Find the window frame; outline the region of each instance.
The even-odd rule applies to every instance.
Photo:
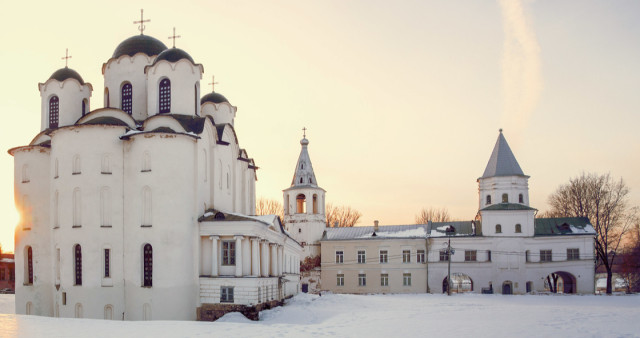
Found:
[[[381,286],[386,287],[384,286],[389,286],[389,277],[388,273],[382,273],[381,276]]]
[[[122,84],[120,96],[121,95],[120,106],[121,104],[121,110],[125,112],[130,115],[132,115],[133,102],[133,98],[132,85],[130,82],[126,82]]]
[[[416,255],[416,259],[417,263],[423,263],[423,265],[426,261],[426,250],[420,249],[418,249]]]
[[[569,261],[573,261],[580,260],[579,248],[567,248],[567,260]]]
[[[357,250],[357,260],[358,264],[366,264],[366,250]]]
[[[403,286],[411,286],[412,280],[412,278],[411,273],[403,273]]]
[[[143,287],[153,287],[153,249],[151,244],[147,243],[143,247]]]
[[[477,260],[477,250],[465,250],[465,262],[476,262]]]
[[[82,284],[82,253],[81,246],[80,244],[76,244],[73,249],[74,255],[74,285],[77,286],[81,286]]]
[[[171,112],[171,80],[165,77],[160,80],[158,84],[158,108],[159,114],[165,114]]]
[[[404,250],[403,248],[402,253],[402,257],[403,263],[411,263],[411,250]]]
[[[336,286],[344,286],[344,274],[336,274]]]
[[[220,289],[220,303],[234,303],[234,287],[232,286],[221,286]]]
[[[388,263],[388,250],[380,250],[379,253],[379,263],[384,264]]]
[[[540,262],[552,262],[552,250],[550,249],[541,249],[540,252]]]
[[[344,251],[342,250],[336,250],[335,253],[336,258],[335,259],[335,263],[338,264],[343,264],[344,262]]]
[[[447,249],[443,249],[439,251],[439,261],[441,262],[445,262],[449,260],[449,256],[450,256]]]
[[[222,251],[222,265],[225,266],[235,266],[236,264],[236,254],[235,241],[229,240],[223,240],[221,245]]]
[[[49,128],[58,128],[59,126],[59,97],[56,95],[54,95],[49,98],[48,110],[49,114]]]
[[[358,286],[364,287],[365,285],[366,287],[366,274],[362,273],[359,273],[358,276]]]

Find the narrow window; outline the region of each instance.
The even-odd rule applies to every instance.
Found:
[[[411,274],[409,273],[404,273],[403,276],[403,286],[411,286]]]
[[[101,196],[100,194],[101,204],[100,214],[101,220],[101,226],[106,227],[111,227],[111,198],[110,189],[107,187],[103,187],[101,190]]]
[[[75,285],[82,285],[82,257],[81,246],[77,243],[74,248],[74,271]]]
[[[523,194],[519,194],[519,203],[522,203],[520,204],[524,203]]]
[[[129,83],[127,83],[122,86],[121,91],[121,108],[122,110],[130,115],[132,114],[132,85]]]
[[[380,257],[379,262],[382,263],[388,263],[388,251],[386,250],[381,250],[380,253]]]
[[[529,281],[527,282],[526,283],[526,292],[528,293],[532,292],[533,288],[533,282]]]
[[[301,176],[300,181],[300,183],[303,183],[303,179]]]
[[[344,259],[343,251],[336,251],[336,260],[335,260],[337,264],[342,264],[344,262],[343,257]]]
[[[491,197],[492,196],[488,195],[486,197],[486,205],[490,205],[491,203]]]
[[[446,250],[440,250],[439,255],[439,260],[442,261],[448,261],[449,259],[449,257],[448,250],[444,249]]]
[[[101,169],[101,174],[111,174],[110,160],[110,156],[108,154],[104,154],[102,158]]]
[[[26,251],[26,256],[27,267],[26,269],[27,273],[26,284],[30,284],[29,285],[33,284],[33,258],[32,247],[28,246]]]
[[[364,250],[359,250],[357,253],[357,259],[359,264],[365,264],[366,262],[366,254]]]
[[[410,250],[403,250],[402,255],[403,259],[403,263],[409,263],[411,262],[410,257],[411,257],[410,252]]]
[[[567,251],[567,260],[578,260],[580,259],[579,250],[578,248],[568,248]]]
[[[337,284],[335,285],[340,286],[344,286],[344,274],[337,274]]]
[[[531,251],[527,250],[525,252],[525,260],[526,262],[530,262],[530,252]]]
[[[112,320],[113,318],[113,309],[112,305],[106,305],[104,309],[104,319],[107,320]]]
[[[417,262],[420,263],[425,263],[425,250],[417,250]]]
[[[297,213],[305,213],[306,211],[306,197],[304,194],[300,194],[296,196],[297,206]]]
[[[88,101],[87,99],[83,99],[82,102],[82,116],[84,116],[88,113],[89,107]]]
[[[61,277],[60,268],[61,268],[60,263],[60,258],[61,253],[60,252],[60,248],[56,248],[55,264],[55,268],[56,276],[55,274],[56,280],[56,285],[60,285],[60,275]]]
[[[81,303],[77,303],[75,306],[75,318],[83,318],[83,308]]]
[[[235,242],[233,241],[223,241],[222,244],[222,257],[223,255],[222,265],[234,265],[236,264],[235,259]]]
[[[500,233],[502,232],[501,229],[501,225],[499,224],[498,223],[495,227],[495,231],[496,233]]]
[[[487,253],[487,261],[489,262],[493,261],[492,260],[491,250],[488,250]]]
[[[198,115],[199,97],[199,87],[197,81],[194,85],[194,114],[197,115]]]
[[[477,251],[475,250],[465,250],[465,261],[476,261]]]
[[[234,288],[230,286],[221,286],[220,297],[220,302],[223,303],[233,303],[234,301]]]
[[[515,233],[520,233],[522,232],[521,225],[522,224],[516,224],[515,227]]]
[[[153,260],[153,256],[152,247],[150,244],[145,244],[143,248],[143,287],[152,287]]]
[[[152,215],[152,198],[151,189],[146,186],[143,188],[142,195],[143,200],[142,207],[142,226],[151,226],[152,224],[151,213]]]
[[[108,249],[104,249],[104,278],[110,278],[110,251],[112,250]]]
[[[316,214],[318,213],[318,198],[317,194],[314,194],[313,197],[313,213]]]
[[[502,194],[502,203],[508,203],[508,194]]]
[[[79,188],[75,188],[73,192],[73,227],[80,227],[81,225],[81,192]]]
[[[49,128],[57,128],[59,123],[59,98],[56,96],[52,96],[49,101]]]
[[[58,159],[56,158],[54,162],[54,179],[57,179],[59,177],[58,164]]]
[[[145,151],[143,155],[142,163],[142,167],[141,172],[150,172],[151,170],[150,156],[148,152]]]
[[[73,164],[72,170],[73,168],[72,173],[74,175],[81,174],[81,160],[79,155],[75,155],[73,159],[73,161],[72,166]]]
[[[366,274],[359,274],[358,277],[358,285],[361,286],[366,286]]]
[[[104,93],[104,97],[105,107],[110,107],[110,100],[109,89],[107,88],[105,88]]]
[[[22,168],[22,183],[26,183],[30,182],[28,170],[28,165],[26,164],[24,164]]]
[[[160,81],[159,88],[159,113],[161,114],[165,113],[169,113],[171,109],[171,84],[170,79],[166,78]]]
[[[543,262],[551,262],[552,260],[552,250],[540,250],[540,261]]]
[[[381,274],[381,286],[388,286],[389,284],[389,275],[387,274]]]

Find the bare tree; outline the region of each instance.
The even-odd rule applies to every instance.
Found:
[[[625,281],[627,285],[627,293],[636,292],[640,292],[640,228],[636,227],[633,231],[630,231],[627,244],[626,249],[622,255],[622,261],[618,273]]]
[[[446,222],[453,221],[447,209],[445,208],[438,209],[436,208],[431,207],[427,208],[423,208],[420,213],[415,216],[415,224],[426,224],[430,221],[435,222]]]
[[[598,264],[605,267],[607,274],[607,294],[612,294],[612,271],[622,238],[632,225],[637,223],[638,208],[629,206],[627,197],[630,190],[622,179],[616,181],[608,174],[599,175],[583,173],[580,177],[571,178],[568,184],[562,185],[548,198],[551,206],[550,214],[559,217],[588,217],[597,234],[595,247]]]
[[[327,227],[352,227],[358,222],[362,215],[362,213],[348,206],[335,206],[331,203],[328,203],[325,208],[326,217],[326,221]]]
[[[275,199],[268,199],[260,196],[256,203],[256,215],[275,215],[279,216],[282,222],[284,222],[284,211],[283,206],[281,202]]]

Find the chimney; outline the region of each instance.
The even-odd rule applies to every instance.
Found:
[[[379,222],[378,220],[374,220],[374,232],[377,232],[379,229]]]

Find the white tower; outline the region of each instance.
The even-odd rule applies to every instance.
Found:
[[[482,218],[483,234],[491,236],[534,236],[534,215],[535,209],[529,206],[528,176],[524,174],[500,129],[500,133],[497,140],[490,158],[483,175],[477,180],[479,184],[479,212]]]
[[[296,166],[293,179],[290,187],[284,191],[284,221],[286,230],[290,233],[292,237],[302,245],[304,250],[302,260],[307,257],[313,257],[320,254],[320,240],[326,227],[325,204],[325,190],[319,187],[315,176],[307,148],[309,143],[305,135],[300,142],[302,148]]]

